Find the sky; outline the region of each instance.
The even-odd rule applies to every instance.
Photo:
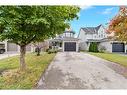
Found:
[[[77,36],[81,27],[95,27],[101,24],[105,26],[106,27],[110,20],[117,14],[119,10],[119,6],[80,6],[81,9],[79,13],[78,12],[79,18],[78,20],[74,19],[74,20],[69,23],[71,23],[71,27],[74,32],[75,30],[76,35],[74,36]]]

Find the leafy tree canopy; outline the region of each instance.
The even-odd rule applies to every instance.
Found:
[[[108,30],[115,33],[115,38],[118,40],[122,41],[126,41],[127,43],[127,7],[125,6],[121,6],[119,11],[117,15],[110,21],[109,25]]]
[[[75,19],[73,18],[78,18],[77,13],[78,13],[80,9],[78,7],[74,6],[1,6],[0,9],[0,38],[3,40],[7,39],[10,41],[19,45],[26,45],[32,42],[34,42],[46,39],[50,37],[54,37],[57,34],[59,34],[63,32],[65,28],[69,26],[69,21]]]

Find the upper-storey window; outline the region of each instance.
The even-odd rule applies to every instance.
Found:
[[[74,32],[66,31],[65,31],[63,35],[65,37],[74,37]]]
[[[103,34],[101,34],[101,38],[103,38]]]
[[[66,37],[71,37],[71,33],[66,33]]]

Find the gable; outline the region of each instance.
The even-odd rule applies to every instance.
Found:
[[[106,34],[105,28],[103,26],[100,26],[99,30],[98,28],[98,34]]]

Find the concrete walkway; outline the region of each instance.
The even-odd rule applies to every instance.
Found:
[[[121,75],[116,72],[105,64],[111,64],[113,63],[102,59],[86,53],[66,52],[59,52],[61,53],[57,53],[56,57],[54,59],[47,70],[38,83],[37,89],[127,89],[127,79],[125,78]]]

